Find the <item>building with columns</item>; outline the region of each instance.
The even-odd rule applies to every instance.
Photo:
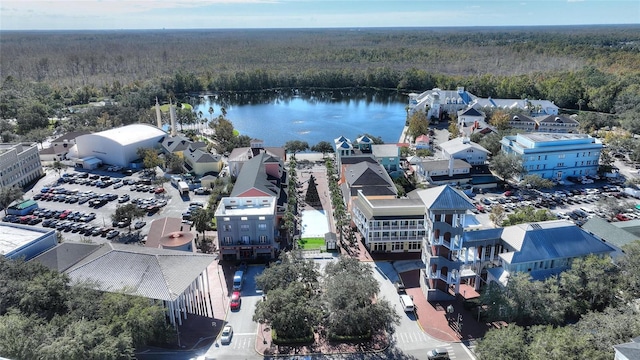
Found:
[[[572,223],[562,220],[520,224],[502,228],[478,229],[477,223],[468,211],[474,206],[465,194],[446,185],[415,192],[410,195],[419,197],[424,203],[425,207],[424,223],[426,231],[422,245],[422,257],[425,267],[421,272],[420,284],[428,300],[449,300],[460,292],[460,284],[465,283],[479,290],[483,283],[496,282],[506,286],[510,274],[516,272],[527,272],[535,279],[541,280],[560,273],[570,267],[573,260],[591,255],[603,256],[612,254],[616,249]]]
[[[448,298],[449,288],[453,286],[453,291],[456,295],[459,291],[461,264],[460,258],[463,247],[463,235],[465,227],[465,220],[467,212],[475,207],[465,194],[449,186],[446,185],[418,191],[417,195],[423,202],[425,206],[425,220],[426,233],[422,246],[422,260],[426,267],[422,270],[421,286],[425,292],[428,300],[436,300],[440,298]]]

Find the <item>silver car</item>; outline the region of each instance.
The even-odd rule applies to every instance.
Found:
[[[232,326],[228,325],[227,325],[223,328],[220,339],[221,344],[230,344],[233,335],[233,331]]]

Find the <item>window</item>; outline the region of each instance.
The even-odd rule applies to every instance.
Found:
[[[249,231],[249,225],[247,224],[241,224],[240,229],[242,231]]]
[[[259,241],[262,245],[263,244],[267,243],[268,239],[267,236],[261,235],[263,236],[259,236]]]
[[[374,251],[385,251],[386,249],[386,244],[384,243],[374,243]]]
[[[246,244],[249,244],[250,240],[250,237],[248,235],[244,235],[241,237],[242,243]]]
[[[232,230],[232,226],[230,224],[226,224],[223,226],[223,230],[226,231],[230,231]]]
[[[259,223],[258,226],[258,230],[267,230],[267,225],[264,223]]]
[[[565,158],[565,154],[561,154],[557,157],[560,159],[564,159]]]
[[[557,167],[564,167],[564,163],[560,162],[562,163],[557,163]]]
[[[224,243],[227,244],[231,244],[232,242],[232,237],[226,236],[223,239]]]

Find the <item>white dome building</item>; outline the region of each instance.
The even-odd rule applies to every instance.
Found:
[[[80,158],[95,157],[101,160],[105,164],[116,165],[124,167],[128,167],[134,160],[138,159],[137,150],[140,148],[156,148],[162,140],[168,133],[152,125],[146,124],[133,124],[104,131],[80,136],[76,140],[77,154],[73,154]]]

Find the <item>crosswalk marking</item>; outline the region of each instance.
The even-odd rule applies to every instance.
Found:
[[[426,334],[417,332],[413,332],[409,333],[396,333],[395,335],[399,342],[406,343],[412,343],[425,341],[429,340]]]

